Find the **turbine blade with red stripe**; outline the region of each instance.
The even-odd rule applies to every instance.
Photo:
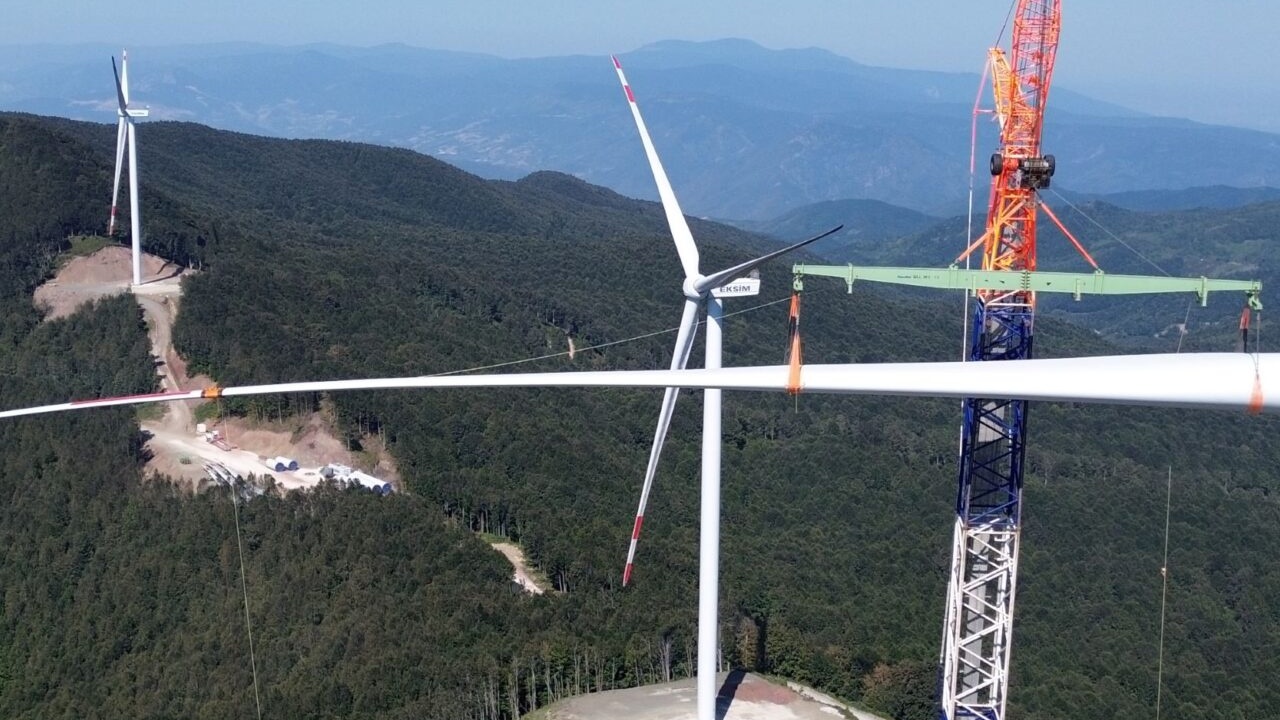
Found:
[[[694,338],[698,314],[705,299],[705,289],[695,289],[697,282],[703,279],[699,269],[699,255],[695,242],[658,155],[620,62],[616,56],[612,56],[613,65],[626,96],[648,160],[668,223],[685,275],[686,300],[671,364],[671,370],[680,370],[686,366]],[[678,389],[669,387],[664,396],[647,466],[623,574],[623,586],[628,585],[632,574],[638,541],[650,493],[678,396]]]
[[[623,586],[628,586],[632,574],[639,536],[651,491],[680,388],[668,387],[665,392],[647,466],[623,574]],[[696,333],[697,317],[701,303],[692,299],[686,299],[671,364],[670,370],[682,370],[686,367]]]
[[[656,183],[660,198],[686,278],[693,279],[699,276],[699,253],[689,228],[655,148],[641,114],[632,89],[626,78],[619,60],[616,56],[611,56],[617,75],[625,93]]]

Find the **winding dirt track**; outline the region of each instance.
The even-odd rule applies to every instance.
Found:
[[[68,316],[83,305],[97,299],[132,292],[146,319],[151,350],[164,391],[189,390],[211,386],[211,380],[203,376],[188,377],[185,362],[172,347],[172,329],[179,311],[182,278],[192,273],[151,255],[143,255],[143,285],[130,289],[131,257],[128,248],[112,246],[68,262],[53,279],[36,290],[34,301],[45,313],[46,320]],[[165,413],[158,419],[141,422],[141,428],[152,436],[147,445],[152,457],[147,466],[149,472],[183,479],[195,486],[204,478],[203,461],[219,462],[242,476],[267,472],[259,454],[245,450],[220,450],[196,435],[193,411],[200,401],[179,401],[161,405]],[[234,433],[230,440],[251,445],[268,456],[284,454],[317,465],[332,462],[355,466],[355,458],[316,416],[312,418],[301,437],[289,431],[256,429]],[[492,546],[513,564],[513,580],[532,595],[546,592],[529,569],[520,547],[509,543],[497,543]],[[292,472],[271,472],[280,486],[286,489],[312,487],[321,480],[315,468]],[[395,479],[397,475],[388,457],[382,476]],[[570,353],[574,351],[573,340],[569,338]]]
[[[185,390],[208,385],[207,379],[186,377],[185,365],[172,348],[172,329],[181,295],[181,279],[192,272],[175,266],[160,258],[143,254],[143,285],[131,290],[146,318],[153,356],[159,360],[157,371],[165,390]],[[34,298],[37,305],[46,311],[46,320],[68,316],[81,306],[97,299],[131,292],[129,280],[131,262],[129,249],[112,245],[88,256],[74,258],[63,267],[54,279],[37,289]],[[193,401],[168,403],[160,420],[142,422],[142,428],[153,436],[147,447],[154,455],[147,469],[194,481],[203,477],[204,473],[200,463],[183,464],[178,461],[183,457],[202,456],[205,449],[194,438]],[[247,463],[239,462],[228,463],[234,467]]]

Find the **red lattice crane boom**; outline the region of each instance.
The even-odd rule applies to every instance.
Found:
[[[1060,31],[1060,0],[1021,0],[1015,19],[1009,59],[1001,48],[992,48],[989,56],[996,115],[1001,135],[1001,150],[992,156],[990,167],[993,176],[991,198],[986,230],[982,238],[982,268],[996,270],[1036,270],[1036,191],[1048,187],[1055,170],[1055,157],[1041,153],[1041,136],[1045,106],[1047,102]]]

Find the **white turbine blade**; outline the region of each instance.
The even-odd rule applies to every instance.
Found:
[[[978,363],[966,362],[807,365],[802,368],[802,390],[812,393],[962,398],[1017,399],[1044,401],[1243,410],[1266,412],[1280,410],[1280,383],[1270,383],[1270,375],[1280,373],[1280,353],[1200,353],[1194,354],[1139,355]],[[94,399],[1,411],[0,419],[92,408],[206,398],[352,390],[499,387],[608,387],[708,389],[784,392],[788,388],[789,365],[712,369],[708,370],[606,371],[491,375],[429,376],[284,383]]]
[[[821,234],[774,251],[760,257],[717,272],[694,281],[694,287],[697,292],[702,293],[720,287],[749,272],[765,262],[808,245],[840,231],[844,225],[840,225]]]
[[[639,536],[643,522],[648,500],[679,392],[679,388],[669,386],[665,392],[647,466],[624,569],[622,585],[628,586],[632,572]],[[686,367],[696,334],[697,318],[701,303],[692,299],[686,299],[671,364],[671,370],[682,370]]]
[[[699,254],[686,220],[682,212],[646,127],[633,93],[617,57],[611,56],[617,74],[625,93],[642,141],[677,250],[687,279],[699,277]]]
[[[1280,400],[1265,392],[1271,374],[1280,373],[1280,352],[1254,355],[1243,353],[1206,353],[1114,356],[979,363],[963,362],[850,365],[811,365],[802,367],[801,381],[804,392],[958,398],[1020,399],[1053,402],[1230,409],[1255,412],[1280,410]]]
[[[114,56],[112,58],[113,72],[115,79],[115,86],[117,91],[118,109],[119,113],[124,116],[128,116],[128,104],[127,97],[123,88],[120,72],[117,69]]]
[[[122,94],[126,108],[129,101],[129,90],[127,64],[127,50],[122,50],[121,64],[120,69],[120,84],[122,88]]]
[[[19,409],[0,412],[0,419],[93,408],[156,403],[188,399],[198,399],[202,397],[201,390],[177,392],[166,392],[72,401],[64,403]]]
[[[122,116],[118,121],[117,147],[112,198],[108,230],[108,236],[114,235],[118,208],[118,199],[125,152],[125,148],[127,133],[127,120]]]

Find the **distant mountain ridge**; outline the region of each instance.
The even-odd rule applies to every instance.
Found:
[[[608,58],[582,55],[517,60],[396,45],[359,48],[325,44],[287,47],[246,44],[133,48],[130,80],[138,102],[150,105],[156,118],[194,121],[226,129],[285,137],[353,140],[408,147],[490,178],[514,179],[538,170],[559,170],[633,197],[654,198],[653,184]],[[746,40],[664,41],[622,55],[664,161],[687,211],[702,216],[762,221],[808,203],[848,198],[873,199],[937,214],[954,214],[967,193],[971,113],[977,75],[870,67],[821,49],[770,50]],[[1046,126],[1046,148],[1058,156],[1057,186],[1093,193],[1215,185],[1280,186],[1280,141],[1267,133],[1147,116],[1055,86]],[[0,68],[0,108],[108,122],[114,115],[108,60],[115,47],[46,45],[8,48],[11,61]],[[996,144],[992,125],[982,123],[978,151],[982,157]]]
[[[1217,185],[1206,187],[1195,187],[1178,190],[1138,190],[1118,193],[1094,194],[1063,192],[1063,196],[1072,202],[1102,202],[1130,210],[1151,212],[1198,209],[1224,209],[1280,200],[1280,188],[1270,187],[1253,187],[1245,188]]]
[[[799,207],[773,219],[759,222],[739,222],[739,227],[783,239],[809,236],[838,225],[845,226],[840,232],[820,245],[817,250],[823,257],[838,261],[846,257],[859,245],[875,243],[914,234],[943,222],[943,218],[922,213],[874,200],[847,199],[821,202]]]

